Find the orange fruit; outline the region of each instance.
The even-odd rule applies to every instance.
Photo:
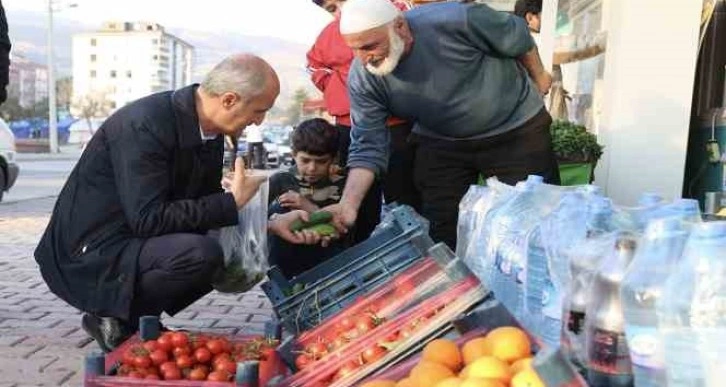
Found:
[[[370,382],[365,383],[360,387],[396,387],[397,383],[393,381],[383,380],[375,380]]]
[[[463,381],[464,380],[457,377],[451,377],[446,379],[445,379],[437,383],[435,387],[460,387],[460,386]]]
[[[514,362],[510,367],[512,374],[516,374],[524,370],[532,368],[533,357],[528,357],[526,358],[520,359]]]
[[[523,358],[532,356],[531,349],[531,343],[526,333],[521,329],[514,327],[500,327],[490,332],[486,337],[488,345],[491,350],[491,355],[504,361],[511,363]]]
[[[469,378],[464,381],[459,387],[508,387],[505,383],[495,379],[479,378]]]
[[[478,358],[491,355],[487,339],[483,337],[479,337],[468,341],[463,346],[461,351],[463,356],[464,363],[467,365],[471,363]]]
[[[396,387],[416,387],[416,386],[410,378],[406,378],[401,380],[396,384]]]
[[[438,363],[425,360],[423,360],[413,368],[410,374],[411,382],[417,387],[434,387],[439,382],[456,375],[446,366]]]
[[[432,341],[425,346],[422,353],[422,359],[425,360],[438,363],[446,366],[453,371],[457,371],[462,367],[463,361],[462,356],[458,348],[457,344],[452,341],[444,339],[438,339]]]
[[[511,387],[546,387],[544,383],[540,378],[534,369],[530,368],[522,371],[518,373],[512,378],[511,383]]]
[[[468,366],[467,366],[465,378],[476,378],[495,379],[503,382],[508,383],[512,376],[509,366],[507,363],[493,356],[487,356],[478,359]]]

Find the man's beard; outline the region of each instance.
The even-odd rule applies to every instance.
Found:
[[[371,73],[378,76],[384,76],[389,74],[395,70],[403,54],[405,47],[404,41],[396,32],[392,26],[389,31],[389,55],[381,61],[376,67],[370,63],[366,64],[366,69]]]

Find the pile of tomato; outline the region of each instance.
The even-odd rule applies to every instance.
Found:
[[[334,329],[334,334],[328,338],[318,337],[315,341],[304,346],[294,362],[299,371],[309,368],[317,361],[338,350],[352,341],[359,339],[366,340],[366,336],[371,337],[369,333],[386,321],[379,317],[370,309],[357,315],[347,316],[341,319]],[[347,377],[355,373],[361,367],[373,363],[382,358],[389,352],[405,341],[421,328],[443,308],[438,308],[419,318],[406,324],[398,330],[390,333],[368,346],[353,359],[343,362],[324,384],[330,383]]]
[[[133,345],[124,351],[117,374],[121,376],[139,379],[160,380],[182,380],[228,382],[234,380],[238,362],[253,360],[260,361],[260,374],[266,373],[263,367],[272,367],[266,360],[272,358],[276,347],[279,343],[275,340],[261,338],[235,344],[225,337],[207,334],[169,331],[162,333],[158,339],[147,341]]]

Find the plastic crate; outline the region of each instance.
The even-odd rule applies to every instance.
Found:
[[[92,353],[86,356],[85,362],[84,387],[130,387],[134,386],[183,387],[203,387],[258,386],[274,385],[273,381],[281,379],[288,373],[287,368],[277,352],[273,351],[270,358],[264,361],[269,363],[264,367],[259,367],[258,362],[250,362],[238,363],[238,382],[222,382],[179,380],[150,380],[116,376],[115,374],[125,351],[135,345],[143,343],[139,334],[135,334],[116,349],[108,354]],[[242,343],[261,338],[259,335],[237,335],[226,337],[233,343]]]
[[[402,313],[426,299],[432,297],[445,291],[461,280],[472,274],[461,260],[456,257],[445,244],[438,244],[427,251],[427,257],[414,263],[411,267],[399,274],[364,297],[327,319],[320,325],[301,334],[296,338],[290,338],[282,343],[277,349],[291,369],[295,370],[294,359],[307,346],[314,343],[322,343],[330,347],[327,356],[331,356],[354,342],[363,338],[353,338],[347,343],[335,349],[331,345],[340,334],[341,329],[341,322],[345,319],[354,319],[367,313],[372,313],[377,317],[387,321]],[[374,329],[386,329],[383,325]]]
[[[409,267],[423,256],[426,250],[434,245],[427,233],[427,226],[410,207],[402,206],[391,211],[392,222],[378,230],[371,238],[349,249],[306,272],[292,279],[286,279],[276,266],[268,271],[268,281],[262,283],[261,287],[271,301],[273,308],[285,329],[295,334],[315,326],[352,303],[359,297],[371,291],[381,284],[390,280],[393,276]],[[306,287],[300,293],[289,295],[295,285]]]
[[[408,350],[433,337],[438,336],[450,328],[450,320],[445,316],[454,308],[467,308],[479,301],[485,296],[485,291],[474,276],[467,278],[452,286],[446,291],[426,300],[366,335],[363,340],[359,340],[338,352],[333,356],[328,356],[319,361],[312,364],[291,377],[283,381],[282,385],[293,387],[298,386],[323,386],[327,385],[342,386],[359,385],[359,381],[367,375],[389,364],[397,362],[404,356],[409,356]],[[344,379],[332,381],[339,368],[346,363],[359,361],[362,352],[369,347],[385,341],[387,337],[394,333],[402,331],[421,319],[425,319],[421,327],[406,338],[402,338],[396,347],[379,359],[367,364],[363,365],[352,374]]]

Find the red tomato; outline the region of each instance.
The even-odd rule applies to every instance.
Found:
[[[176,347],[184,347],[188,345],[189,343],[188,335],[186,333],[182,332],[174,332],[171,336],[171,341],[173,346]]]
[[[359,317],[356,321],[356,330],[357,330],[359,334],[364,334],[370,331],[375,328],[375,324],[372,318],[368,316],[361,316],[363,317]]]
[[[341,348],[347,344],[347,340],[342,336],[338,336],[331,344],[331,348],[332,350],[336,350]]]
[[[227,352],[230,353],[234,349],[232,343],[231,345],[230,341],[225,338],[219,338],[218,340],[221,342],[223,350],[223,352]]]
[[[231,360],[225,360],[219,362],[214,365],[214,370],[217,371],[225,371],[231,374],[233,374],[236,372],[237,366],[235,362]]]
[[[212,365],[216,366],[217,363],[225,361],[230,361],[231,359],[230,355],[227,353],[221,353],[213,356]]]
[[[182,355],[176,358],[176,363],[177,367],[181,369],[193,367],[191,366],[195,363],[191,356],[187,355]]]
[[[225,371],[213,371],[212,373],[211,371],[207,377],[208,382],[209,381],[226,382],[230,380],[230,374]]]
[[[144,378],[144,379],[149,380],[160,380],[160,376],[156,374],[147,374]]]
[[[168,361],[169,357],[167,352],[160,349],[157,349],[150,353],[149,357],[153,364],[158,366]]]
[[[311,359],[305,354],[301,354],[296,358],[295,363],[296,367],[300,370],[304,369],[305,368],[310,365],[311,361]]]
[[[207,341],[206,346],[206,347],[212,354],[216,355],[221,353],[224,352],[225,348],[225,343],[218,339],[214,339]]]
[[[182,376],[181,371],[177,368],[172,368],[174,369],[169,369],[162,372],[163,379],[166,380],[181,380]]]
[[[183,355],[191,355],[191,349],[187,346],[184,346],[180,347],[175,347],[172,352],[175,358]]]
[[[336,375],[336,379],[342,379],[347,377],[355,373],[358,368],[360,368],[359,364],[353,361],[348,361],[350,362],[347,362],[341,367]]]
[[[212,357],[212,353],[206,348],[197,348],[194,352],[194,356],[195,360],[199,363],[208,363],[210,362]]]
[[[313,359],[317,360],[323,357],[327,352],[327,347],[321,342],[316,342],[307,346],[305,350]]]
[[[122,363],[129,366],[134,366],[135,362],[135,353],[131,350],[133,349],[129,349],[125,351],[124,352],[122,356]]]
[[[339,327],[341,331],[348,331],[354,328],[356,325],[355,321],[349,316],[345,316],[339,323]]]
[[[175,361],[168,361],[166,362],[165,362],[159,366],[159,370],[160,370],[162,374],[167,371],[170,370],[178,369],[178,368]]]
[[[131,378],[138,379],[142,379],[145,377],[141,372],[134,370],[132,371],[130,371],[127,376]]]
[[[158,349],[158,344],[157,340],[150,340],[148,341],[147,341],[142,344],[143,348],[147,350],[148,352],[152,352],[157,349]]]
[[[171,341],[171,336],[169,335],[161,335],[157,340],[157,348],[168,352],[172,350],[173,349],[173,345]]]
[[[152,362],[148,355],[144,353],[145,354],[137,354],[134,359],[134,366],[138,368],[146,368],[150,366],[151,366]]]
[[[393,332],[384,338],[384,342],[389,342],[389,343],[398,341],[399,339],[399,332]]]
[[[388,350],[380,346],[376,345],[366,349],[361,356],[366,364],[371,363],[385,356]]]
[[[188,378],[189,380],[198,381],[203,381],[207,379],[207,372],[203,369],[199,368],[195,368],[189,373]]]
[[[118,376],[127,376],[130,371],[132,370],[132,367],[131,366],[126,364],[122,364],[118,369],[117,372]]]

